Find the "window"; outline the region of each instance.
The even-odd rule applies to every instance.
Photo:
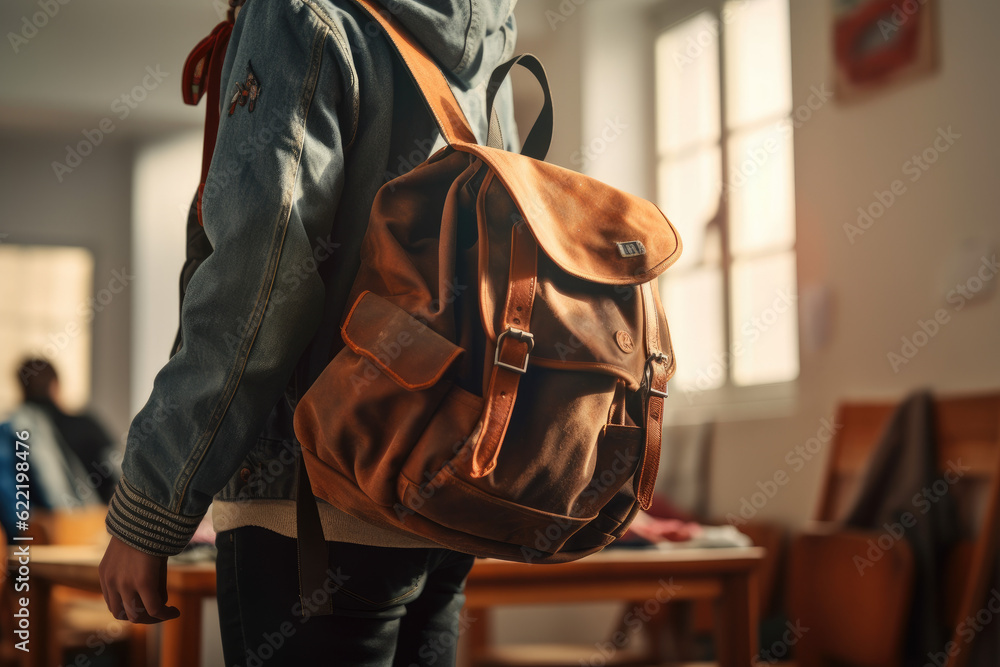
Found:
[[[29,356],[42,357],[50,361],[59,376],[60,400],[65,409],[72,412],[85,407],[90,397],[91,371],[91,321],[100,305],[92,293],[93,273],[93,256],[85,248],[14,245],[0,245],[0,382],[0,416],[20,405],[22,397],[16,376],[19,365]]]
[[[655,40],[657,188],[658,203],[681,234],[684,245],[683,257],[659,281],[670,324],[679,367],[672,385],[689,396],[719,396],[719,402],[740,401],[750,387],[788,383],[799,375],[796,293],[795,237],[788,0],[702,1],[680,6],[689,13],[663,17],[665,28]]]

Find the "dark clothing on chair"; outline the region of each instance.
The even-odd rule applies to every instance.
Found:
[[[925,391],[910,396],[896,409],[875,450],[861,483],[857,498],[845,520],[846,525],[862,529],[885,530],[886,524],[904,524],[905,538],[913,551],[915,570],[912,604],[905,637],[904,664],[923,666],[929,653],[939,652],[951,638],[943,612],[945,558],[958,539],[956,509],[950,485],[940,494],[942,474],[937,465],[936,428],[932,397]],[[908,513],[914,518],[901,523],[900,518]]]

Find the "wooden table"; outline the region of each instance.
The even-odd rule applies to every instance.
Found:
[[[30,547],[31,651],[27,654],[28,664],[34,667],[48,667],[62,663],[61,656],[52,650],[51,640],[47,633],[50,624],[42,620],[51,618],[50,598],[53,585],[61,585],[83,590],[101,592],[98,567],[105,550],[104,546],[39,545]],[[216,590],[215,563],[181,564],[168,560],[167,590],[169,603],[180,610],[180,618],[156,625],[161,630],[160,645],[160,667],[198,667],[200,660],[202,603],[205,598],[214,597]],[[8,567],[14,571],[18,566],[17,557],[13,555],[17,546],[9,547]],[[108,620],[113,618],[108,611]]]
[[[761,547],[702,549],[609,549],[578,561],[555,565],[533,565],[488,559],[477,561],[469,576],[466,593],[471,618],[485,617],[482,611],[498,605],[615,601],[636,602],[648,611],[675,600],[712,599],[718,601],[717,656],[720,667],[749,667],[757,653],[757,568],[766,552]],[[469,635],[472,660],[484,654],[489,644],[487,624],[472,622]]]
[[[579,561],[556,565],[532,565],[487,559],[477,561],[470,574],[466,590],[466,607],[474,612],[499,605],[617,600],[662,605],[674,600],[711,599],[719,601],[718,656],[720,667],[747,667],[757,652],[756,569],[765,553],[760,547],[738,548],[653,550],[609,549]],[[42,667],[59,664],[60,656],[54,654],[45,635],[46,624],[38,620],[49,617],[51,586],[60,585],[100,592],[98,569],[104,547],[48,546],[31,546],[32,627],[30,665]],[[181,564],[168,561],[168,602],[180,609],[180,618],[160,624],[160,667],[198,667],[200,659],[202,600],[215,595],[215,563]],[[474,653],[489,641],[484,623],[479,623],[470,634]],[[16,557],[10,556],[9,567],[17,568]]]

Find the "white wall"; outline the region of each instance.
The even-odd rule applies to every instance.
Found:
[[[50,163],[64,159],[66,143],[80,138],[69,134],[49,133],[44,135],[22,132],[0,132],[0,233],[8,234],[2,242],[14,244],[69,245],[85,247],[93,253],[95,260],[93,295],[106,288],[116,272],[124,267],[131,272],[130,246],[131,146],[110,136],[59,182]],[[93,318],[92,400],[90,405],[116,439],[125,433],[130,419],[128,412],[131,289],[130,285],[118,293]]]
[[[133,237],[132,252],[136,278],[134,294],[132,326],[134,335],[132,355],[130,408],[133,414],[143,407],[151,391],[156,374],[167,361],[174,342],[179,320],[179,274],[185,258],[187,213],[200,175],[202,151],[202,132],[190,132],[168,139],[144,145],[137,151],[134,172]]]

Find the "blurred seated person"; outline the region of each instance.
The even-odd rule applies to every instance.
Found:
[[[0,462],[5,470],[14,470],[18,451],[27,451],[30,504],[31,509],[64,509],[108,503],[120,474],[120,459],[106,431],[94,418],[86,414],[72,415],[65,412],[60,404],[58,376],[52,364],[43,359],[33,358],[24,361],[16,373],[24,402],[4,419],[0,427]],[[3,488],[4,504],[11,498],[10,507],[14,506],[15,489],[13,475],[7,475],[3,482],[11,481],[10,488]],[[27,430],[27,450],[16,447],[17,434]],[[13,534],[13,526],[7,526],[10,512],[4,512],[4,527]]]

